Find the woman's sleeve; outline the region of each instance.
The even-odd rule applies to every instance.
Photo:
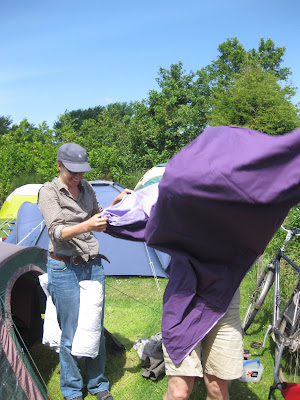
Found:
[[[58,241],[62,241],[62,231],[65,226],[65,221],[59,202],[58,196],[54,188],[49,187],[45,185],[39,190],[38,201],[38,206],[45,221],[48,231],[49,236],[51,240]]]

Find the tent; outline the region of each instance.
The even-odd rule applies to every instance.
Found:
[[[134,190],[138,190],[143,188],[149,185],[154,183],[158,183],[161,179],[165,171],[165,170],[167,163],[162,163],[157,165],[156,165],[146,172],[139,181],[136,186]]]
[[[44,311],[45,303],[45,296],[39,284],[38,276],[45,272],[45,252],[42,248],[17,246],[0,241],[0,272],[1,276],[0,283],[0,398],[19,400],[31,399],[40,400],[49,399],[46,386],[38,378],[38,371],[33,369],[26,353],[26,348],[42,335],[42,320],[41,315]],[[20,340],[19,333],[24,340]]]
[[[103,262],[105,275],[120,276],[132,275],[143,276],[169,277],[165,270],[169,262],[169,256],[163,253],[148,247],[145,243],[125,240],[116,238],[104,233],[94,233],[99,241],[100,247],[100,253],[105,254],[110,261],[110,265],[105,261]],[[11,233],[5,240],[7,243],[18,244],[25,246],[38,246],[47,250],[49,240],[46,227],[36,203],[23,203],[20,207],[17,216],[16,221]],[[107,181],[90,181],[95,191],[100,204],[104,208],[110,205],[112,201],[124,188],[124,187],[113,182]]]
[[[10,233],[12,224],[17,215],[18,210],[21,204],[28,202],[37,203],[37,195],[39,190],[42,185],[40,184],[28,184],[20,187],[16,189],[7,197],[0,210],[0,226],[1,236],[6,236]]]
[[[37,341],[41,341],[43,330],[43,321],[42,316],[45,312],[46,297],[40,285],[38,277],[46,272],[46,261],[47,253],[44,249],[37,247],[25,247],[4,242],[0,242],[0,399],[27,400],[41,400],[52,399],[38,369],[30,361],[31,357],[28,349]],[[104,328],[106,340],[106,349],[110,354],[121,355],[125,348],[113,335]]]
[[[36,203],[37,201],[37,195],[40,188],[43,184],[28,184],[20,187],[14,190],[6,199],[1,208],[0,213],[0,219],[5,220],[16,218],[18,210],[21,204],[25,202],[29,202]]]

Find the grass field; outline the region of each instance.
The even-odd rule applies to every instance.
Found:
[[[112,277],[106,277],[106,284],[105,327],[110,332],[126,347],[126,351],[121,356],[107,355],[106,368],[106,375],[110,381],[110,387],[115,400],[162,400],[167,386],[167,379],[164,375],[158,382],[143,378],[141,369],[142,363],[133,347],[133,341],[145,337],[149,338],[160,331],[162,308],[162,298],[164,289],[167,283],[167,279],[159,279],[160,292],[157,288],[153,278],[127,277],[120,278]],[[273,382],[272,372],[274,363],[274,345],[268,337],[266,348],[257,350],[250,349],[250,345],[253,340],[262,340],[270,315],[270,308],[262,311],[244,339],[246,348],[251,350],[252,358],[260,357],[264,370],[261,381],[257,383],[243,383],[239,381],[233,381],[230,386],[230,400],[267,399],[270,386]],[[51,394],[52,400],[63,400],[59,387],[59,366],[58,355],[53,351],[39,344],[35,344],[31,350],[34,359],[38,366]],[[241,315],[243,316],[248,303],[247,294],[251,292],[257,275],[254,267],[247,276],[241,286]],[[197,379],[190,400],[206,400],[205,388],[201,379]],[[272,400],[283,399],[279,392],[272,396]],[[91,400],[96,398],[88,394],[85,400]]]
[[[163,293],[168,281],[162,278],[158,279],[159,291],[153,278],[129,277],[106,277],[105,316],[104,326],[110,332],[126,347],[126,351],[120,356],[107,354],[106,367],[106,375],[110,382],[110,388],[115,400],[162,400],[167,387],[167,379],[165,375],[156,382],[142,377],[142,362],[133,346],[134,341],[145,337],[149,338],[161,331],[162,303]],[[232,382],[230,386],[230,400],[267,399],[270,387],[273,383],[274,352],[276,347],[269,336],[267,339],[265,348],[253,350],[250,346],[253,340],[262,341],[267,327],[271,320],[272,304],[272,295],[271,290],[262,309],[244,337],[244,348],[250,350],[252,358],[259,357],[264,367],[264,371],[260,383],[243,383],[237,380]],[[59,363],[58,354],[37,342],[30,350],[33,358],[48,388],[52,400],[63,400],[59,385]],[[249,303],[249,296],[253,291],[257,278],[257,265],[255,265],[246,276],[240,287],[241,295],[240,315],[242,319]],[[197,379],[190,400],[206,400],[206,391],[202,379]],[[264,264],[269,260],[275,247],[282,242],[284,236],[283,232],[279,231],[269,245],[264,256]],[[283,266],[282,271],[282,291],[290,292],[292,285],[290,271]],[[295,261],[299,260],[299,241],[295,240],[288,246],[288,255]],[[277,391],[272,395],[271,400],[282,399],[281,392]],[[87,394],[86,400],[96,399],[93,395]],[[82,362],[83,375],[84,373],[84,366]]]

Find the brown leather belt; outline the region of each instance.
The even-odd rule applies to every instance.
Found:
[[[100,254],[98,254],[94,257],[89,257],[89,259],[90,260],[86,261],[80,256],[70,256],[58,255],[55,253],[49,253],[50,257],[53,259],[60,261],[71,263],[74,265],[84,264],[85,263],[93,260],[94,259],[104,259],[109,263],[110,263],[109,259],[104,255]]]

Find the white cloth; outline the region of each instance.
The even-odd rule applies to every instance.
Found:
[[[73,341],[71,353],[76,356],[83,357],[88,357],[95,358],[98,354],[101,335],[103,300],[103,292],[102,285],[97,281],[91,281],[85,280],[80,282],[80,302],[78,324]],[[42,343],[59,352],[61,335],[61,331],[57,319],[57,315],[56,308],[47,289],[48,281],[48,274],[46,273],[39,276],[40,284],[47,298],[46,303],[46,307],[44,319]]]
[[[80,306],[79,311],[78,324],[73,341],[72,346],[71,354],[75,356],[82,357],[82,356],[94,358],[98,355],[101,334],[102,322],[101,324],[103,304],[103,292],[102,285],[97,281],[84,280],[79,283],[80,287]]]
[[[46,273],[39,276],[39,281],[42,288],[47,298],[46,303],[46,308],[44,318],[42,343],[52,348],[57,352],[59,352],[60,343],[61,337],[61,331],[57,319],[57,315],[56,308],[49,293],[47,289],[48,281],[48,274]]]

